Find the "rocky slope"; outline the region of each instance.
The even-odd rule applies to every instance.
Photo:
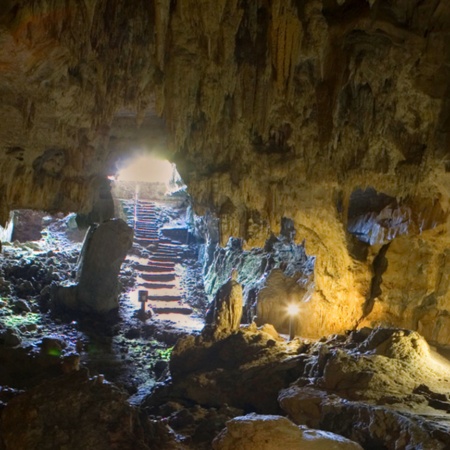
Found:
[[[448,424],[450,369],[449,362],[430,347],[418,333],[394,328],[363,329],[346,335],[333,335],[315,342],[299,339],[288,342],[278,336],[272,326],[258,328],[253,324],[231,334],[212,339],[206,328],[199,336],[180,339],[174,349],[169,363],[172,377],[159,387],[146,401],[147,410],[156,417],[167,414],[169,423],[189,445],[213,439],[224,426],[227,417],[239,417],[226,423],[228,431],[222,431],[213,442],[213,448],[234,448],[227,445],[243,448],[260,448],[257,443],[266,441],[267,449],[276,448],[281,435],[294,448],[302,444],[301,433],[287,422],[275,428],[269,419],[260,418],[257,422],[252,415],[243,417],[243,413],[286,414],[296,424],[336,433],[358,443],[365,449],[412,449],[445,450],[450,444],[450,436]],[[331,443],[325,443],[321,448],[334,448]],[[265,430],[273,430],[266,435]]]
[[[79,1],[33,0],[25,3],[7,0],[0,13],[0,93],[2,98],[0,215],[5,222],[11,209],[22,207],[60,211],[88,211],[103,176],[114,171],[114,162],[128,155],[132,146],[168,143],[167,157],[174,161],[188,187],[198,213],[213,212],[220,218],[220,240],[224,245],[230,236],[243,237],[246,247],[262,246],[271,233],[279,234],[283,217],[293,219],[298,244],[304,240],[307,254],[315,257],[314,294],[303,306],[302,333],[313,336],[348,329],[360,323],[397,325],[419,329],[430,340],[448,345],[447,226],[448,206],[449,78],[448,74],[450,6],[445,0],[385,2],[380,0],[236,1],[172,1],[111,0]]]

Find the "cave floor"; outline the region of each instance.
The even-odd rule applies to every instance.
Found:
[[[196,243],[182,243],[171,237],[164,236],[162,230],[188,232],[179,224],[184,222],[185,209],[171,202],[152,203],[153,214],[152,221],[153,242],[149,246],[135,225],[135,241],[120,271],[122,290],[119,300],[119,311],[105,317],[52,311],[50,291],[52,284],[73,280],[84,234],[75,229],[73,217],[45,218],[46,226],[39,241],[5,243],[1,254],[0,301],[0,329],[5,348],[0,349],[0,384],[19,389],[28,388],[49,376],[59,375],[68,364],[80,364],[88,369],[91,375],[101,375],[129,393],[131,403],[135,403],[148,393],[158,379],[165,376],[171,349],[179,336],[201,328],[206,299],[200,277],[200,266],[197,262]],[[138,290],[148,290],[150,300],[145,315],[140,314],[140,305],[137,299]],[[170,267],[170,271],[155,273],[153,269]],[[160,274],[171,277],[169,284]],[[27,367],[26,373],[21,373],[24,362]]]
[[[449,351],[445,349],[429,349],[418,333],[394,329],[364,329],[315,341],[297,338],[289,342],[269,325],[258,329],[255,324],[244,326],[236,333],[211,340],[206,333],[199,334],[206,303],[195,246],[182,226],[184,210],[174,206],[154,203],[152,221],[157,224],[152,242],[135,242],[121,269],[120,278],[123,289],[118,312],[105,317],[54,312],[51,307],[51,285],[73,279],[83,236],[74,230],[68,217],[50,221],[40,241],[4,245],[0,258],[0,412],[15,397],[20,398],[23,391],[38,391],[47,380],[63,380],[80,367],[88,369],[91,379],[111,382],[125,393],[126,404],[136,406],[156,423],[167,424],[176,432],[178,446],[153,448],[210,449],[212,440],[231,418],[252,412],[289,415],[295,422],[347,436],[368,449],[412,448],[437,449],[450,448],[450,374]],[[149,299],[143,316],[137,296],[140,290],[148,290]]]

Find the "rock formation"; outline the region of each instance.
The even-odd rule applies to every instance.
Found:
[[[449,362],[430,347],[417,332],[392,328],[363,329],[344,335],[335,335],[313,342],[297,338],[289,342],[279,338],[272,326],[259,329],[253,324],[219,340],[208,340],[200,336],[180,339],[174,349],[170,361],[171,379],[146,400],[145,405],[159,415],[174,409],[173,404],[179,405],[178,410],[170,413],[180,435],[191,435],[195,427],[194,407],[184,413],[191,421],[181,422],[183,405],[187,408],[194,404],[203,408],[220,408],[225,404],[234,410],[234,416],[243,416],[235,408],[265,414],[285,414],[296,424],[334,433],[356,442],[364,448],[381,450],[402,449],[446,450],[450,444],[450,432],[448,427],[450,368]],[[275,449],[278,439],[306,438],[307,432],[294,427],[287,419],[278,420],[270,416],[264,425],[264,418],[244,416],[227,423],[227,430],[217,437],[214,448],[263,448],[264,440]],[[318,448],[333,448],[330,444]]]
[[[210,212],[218,216],[222,245],[232,236],[244,238],[245,248],[262,247],[271,233],[279,234],[283,217],[292,220],[297,244],[304,241],[307,254],[315,257],[313,294],[304,305],[299,325],[305,335],[314,336],[351,329],[359,325],[391,324],[420,330],[430,341],[449,345],[448,234],[449,172],[449,40],[450,6],[446,0],[395,2],[367,0],[311,0],[295,2],[257,0],[253,2],[184,0],[176,2],[128,0],[75,1],[35,0],[24,2],[8,0],[0,11],[0,85],[1,149],[0,216],[5,223],[12,208],[30,208],[58,211],[89,212],[104,177],[115,172],[115,162],[130,155],[130,147],[167,143],[166,156],[177,164],[199,214]]]
[[[218,290],[206,317],[206,323],[211,325],[214,334],[231,333],[236,332],[239,328],[241,321],[243,309],[243,298],[242,287],[237,281],[237,271],[233,270],[230,279],[223,285]]]
[[[340,436],[327,432],[298,427],[283,416],[269,416],[252,414],[246,416],[236,417],[227,423],[227,428],[213,440],[213,450],[232,450],[236,449],[245,450],[277,450],[281,449],[288,450],[363,450],[360,445]]]
[[[14,397],[2,412],[0,445],[2,449],[11,450],[53,449],[57,448],[84,449],[92,448],[108,450],[115,449],[119,450],[126,449],[146,450],[155,449],[183,449],[162,423],[153,423],[142,417],[126,401],[125,395],[116,388],[98,377],[89,378],[84,371],[45,382],[24,394]]]
[[[61,305],[71,309],[75,309],[100,313],[105,313],[118,308],[119,284],[118,277],[120,268],[133,241],[133,230],[121,219],[114,219],[101,224],[91,226],[86,236],[80,256],[80,262],[77,275],[77,284],[62,285],[55,288],[54,299],[56,305]]]

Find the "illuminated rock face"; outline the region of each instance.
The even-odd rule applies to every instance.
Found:
[[[310,0],[302,2],[273,1],[157,2],[96,0],[92,2],[35,0],[23,6],[12,0],[0,12],[1,159],[0,212],[5,221],[12,208],[88,211],[100,177],[113,171],[114,161],[124,156],[131,145],[151,145],[165,142],[164,122],[168,131],[169,156],[188,185],[198,214],[211,211],[220,216],[220,240],[225,244],[229,236],[244,237],[246,247],[262,246],[271,233],[279,235],[282,217],[293,220],[298,244],[304,240],[307,254],[316,257],[313,295],[304,305],[301,320],[305,334],[313,336],[349,329],[360,323],[391,323],[420,329],[427,338],[448,344],[446,313],[450,300],[447,291],[448,206],[450,109],[448,77],[450,5],[445,1],[378,2],[359,0]],[[352,209],[356,192],[369,189],[396,201],[382,208]],[[359,232],[370,239],[358,239]]]

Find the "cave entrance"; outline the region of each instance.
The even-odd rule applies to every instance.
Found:
[[[122,167],[115,178],[113,189],[114,196],[120,204],[125,220],[134,231],[134,240],[132,249],[127,259],[133,269],[132,287],[126,294],[130,306],[139,317],[144,320],[151,318],[166,324],[169,322],[176,327],[186,329],[199,329],[203,327],[199,305],[206,304],[205,295],[201,290],[192,290],[192,286],[202,286],[201,268],[198,262],[198,241],[193,230],[193,216],[186,188],[174,164],[151,155],[140,155]]]

